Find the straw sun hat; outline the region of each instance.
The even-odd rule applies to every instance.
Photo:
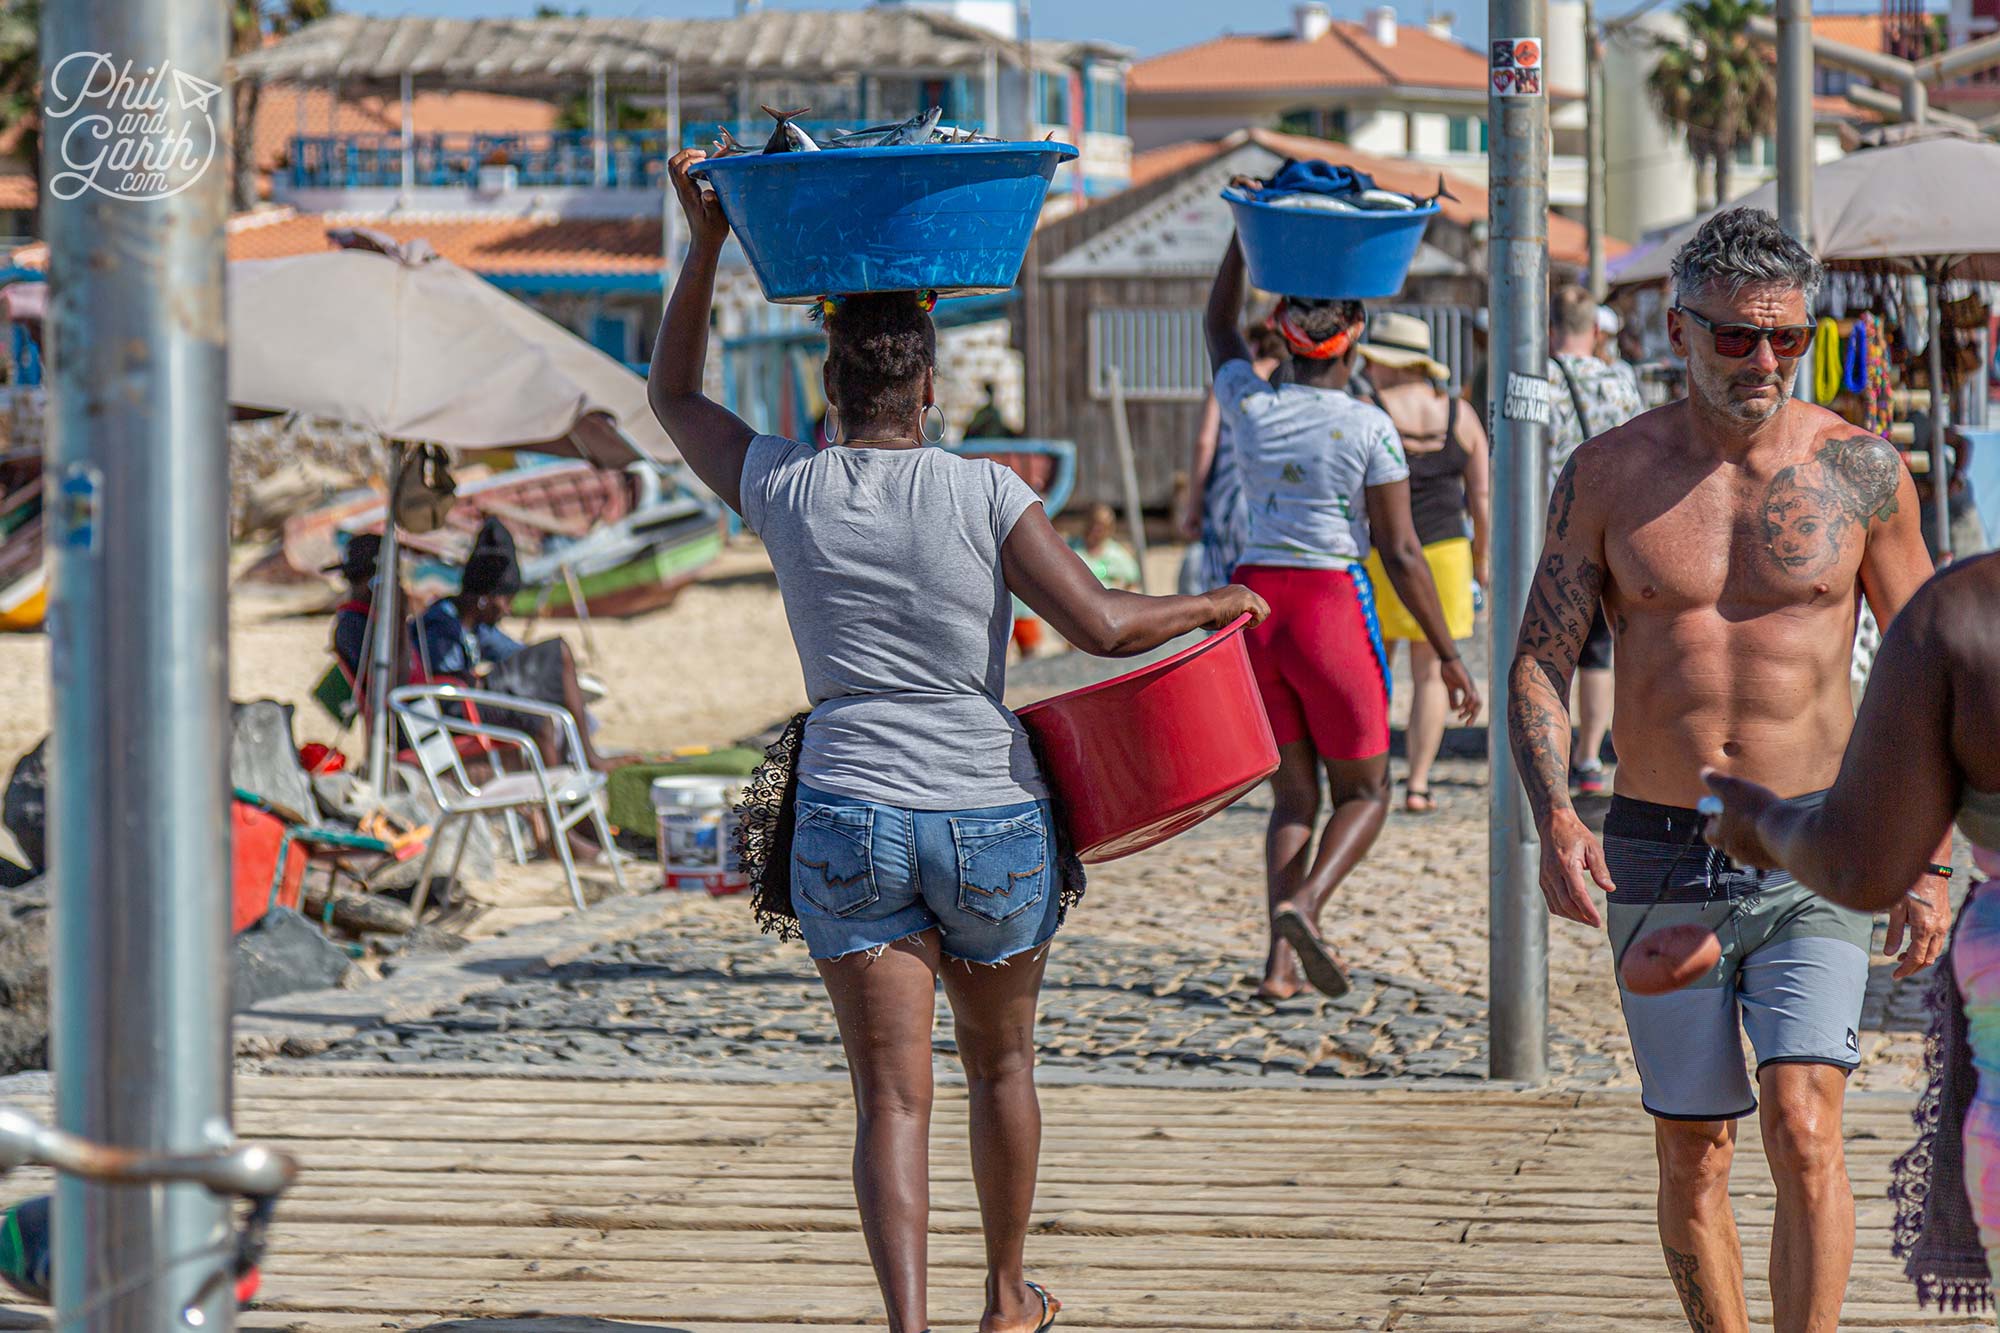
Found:
[[[1412,315],[1383,311],[1370,317],[1364,340],[1357,350],[1369,363],[1397,369],[1421,369],[1432,380],[1449,380],[1451,376],[1448,368],[1432,356],[1431,328],[1426,322]]]

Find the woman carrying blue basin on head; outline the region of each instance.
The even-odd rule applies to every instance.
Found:
[[[825,387],[833,421],[828,449],[760,434],[700,391],[717,259],[730,227],[712,193],[687,174],[702,154],[681,152],[670,169],[693,236],[655,351],[649,386],[652,406],[693,470],[763,538],[775,569],[814,708],[802,737],[790,872],[793,908],[834,1006],[858,1104],[855,1184],[864,1232],[894,1333],[926,1330],[926,1248],[934,990],[942,977],[968,1082],[973,1171],[986,1241],[986,1303],[980,1333],[1028,1333],[1053,1327],[1061,1305],[1023,1276],[1024,1237],[1032,1210],[1040,1135],[1033,1030],[1047,950],[1064,910],[1057,837],[1045,785],[1021,725],[1000,701],[1014,594],[1075,645],[1105,657],[1140,653],[1187,632],[1266,613],[1260,599],[1236,586],[1194,597],[1148,597],[1104,588],[1056,533],[1028,486],[1000,465],[921,446],[936,442],[935,333],[925,305],[914,292],[862,294],[827,303]]]

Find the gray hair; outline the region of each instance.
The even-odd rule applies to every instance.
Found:
[[[1800,289],[1810,311],[1822,284],[1824,269],[1818,260],[1783,229],[1773,215],[1760,209],[1740,207],[1719,212],[1707,220],[1675,256],[1670,269],[1674,298],[1679,301],[1710,288],[1719,288],[1732,298],[1747,285],[1770,285]]]

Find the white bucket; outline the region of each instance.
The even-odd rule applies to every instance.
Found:
[[[667,890],[702,890],[714,895],[737,893],[747,888],[747,878],[733,869],[735,822],[733,807],[743,782],[728,777],[660,777],[651,783],[651,800],[656,812],[658,851]]]

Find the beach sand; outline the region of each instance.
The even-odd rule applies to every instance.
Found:
[[[604,745],[654,751],[690,745],[725,745],[760,732],[805,705],[802,679],[769,563],[756,543],[735,544],[672,608],[630,621],[593,623],[594,653],[574,622],[544,621],[536,634],[561,634],[612,692],[597,708]],[[1375,850],[1336,895],[1324,921],[1328,937],[1351,959],[1463,995],[1483,997],[1487,985],[1487,847],[1484,760],[1458,759],[1441,763],[1436,782],[1442,809],[1425,819],[1394,812]],[[1250,965],[1263,952],[1261,821],[1238,814],[1223,824],[1095,871],[1088,915],[1092,932],[1109,940],[1162,947],[1210,946],[1219,957]],[[366,744],[354,729],[342,736],[309,694],[327,663],[332,588],[317,584],[301,589],[238,588],[231,605],[231,695],[239,701],[269,697],[295,705],[297,739],[336,742],[352,756]],[[1610,1057],[1621,1083],[1634,1077],[1602,932],[1554,920],[1550,943],[1551,1018],[1583,1048]],[[1918,982],[1890,988],[1878,963],[1859,1087],[1909,1087],[1919,1077],[1922,1036]],[[0,765],[6,769],[47,730],[49,654],[44,636],[0,636],[0,679],[8,682],[0,718]],[[567,911],[560,871],[548,861],[518,868],[504,858],[497,878],[472,890],[488,910],[469,933],[487,934]],[[1171,590],[1181,552],[1164,547],[1151,553],[1148,570],[1154,590]],[[658,873],[653,863],[628,863],[629,881],[643,888]],[[1407,716],[1409,689],[1402,678],[1391,710],[1398,727]],[[704,910],[734,915],[741,900],[725,899]],[[1484,686],[1484,653],[1475,645],[1468,655]],[[1038,691],[1023,688],[1009,697],[1017,706]],[[609,874],[596,867],[585,878],[608,884]]]

